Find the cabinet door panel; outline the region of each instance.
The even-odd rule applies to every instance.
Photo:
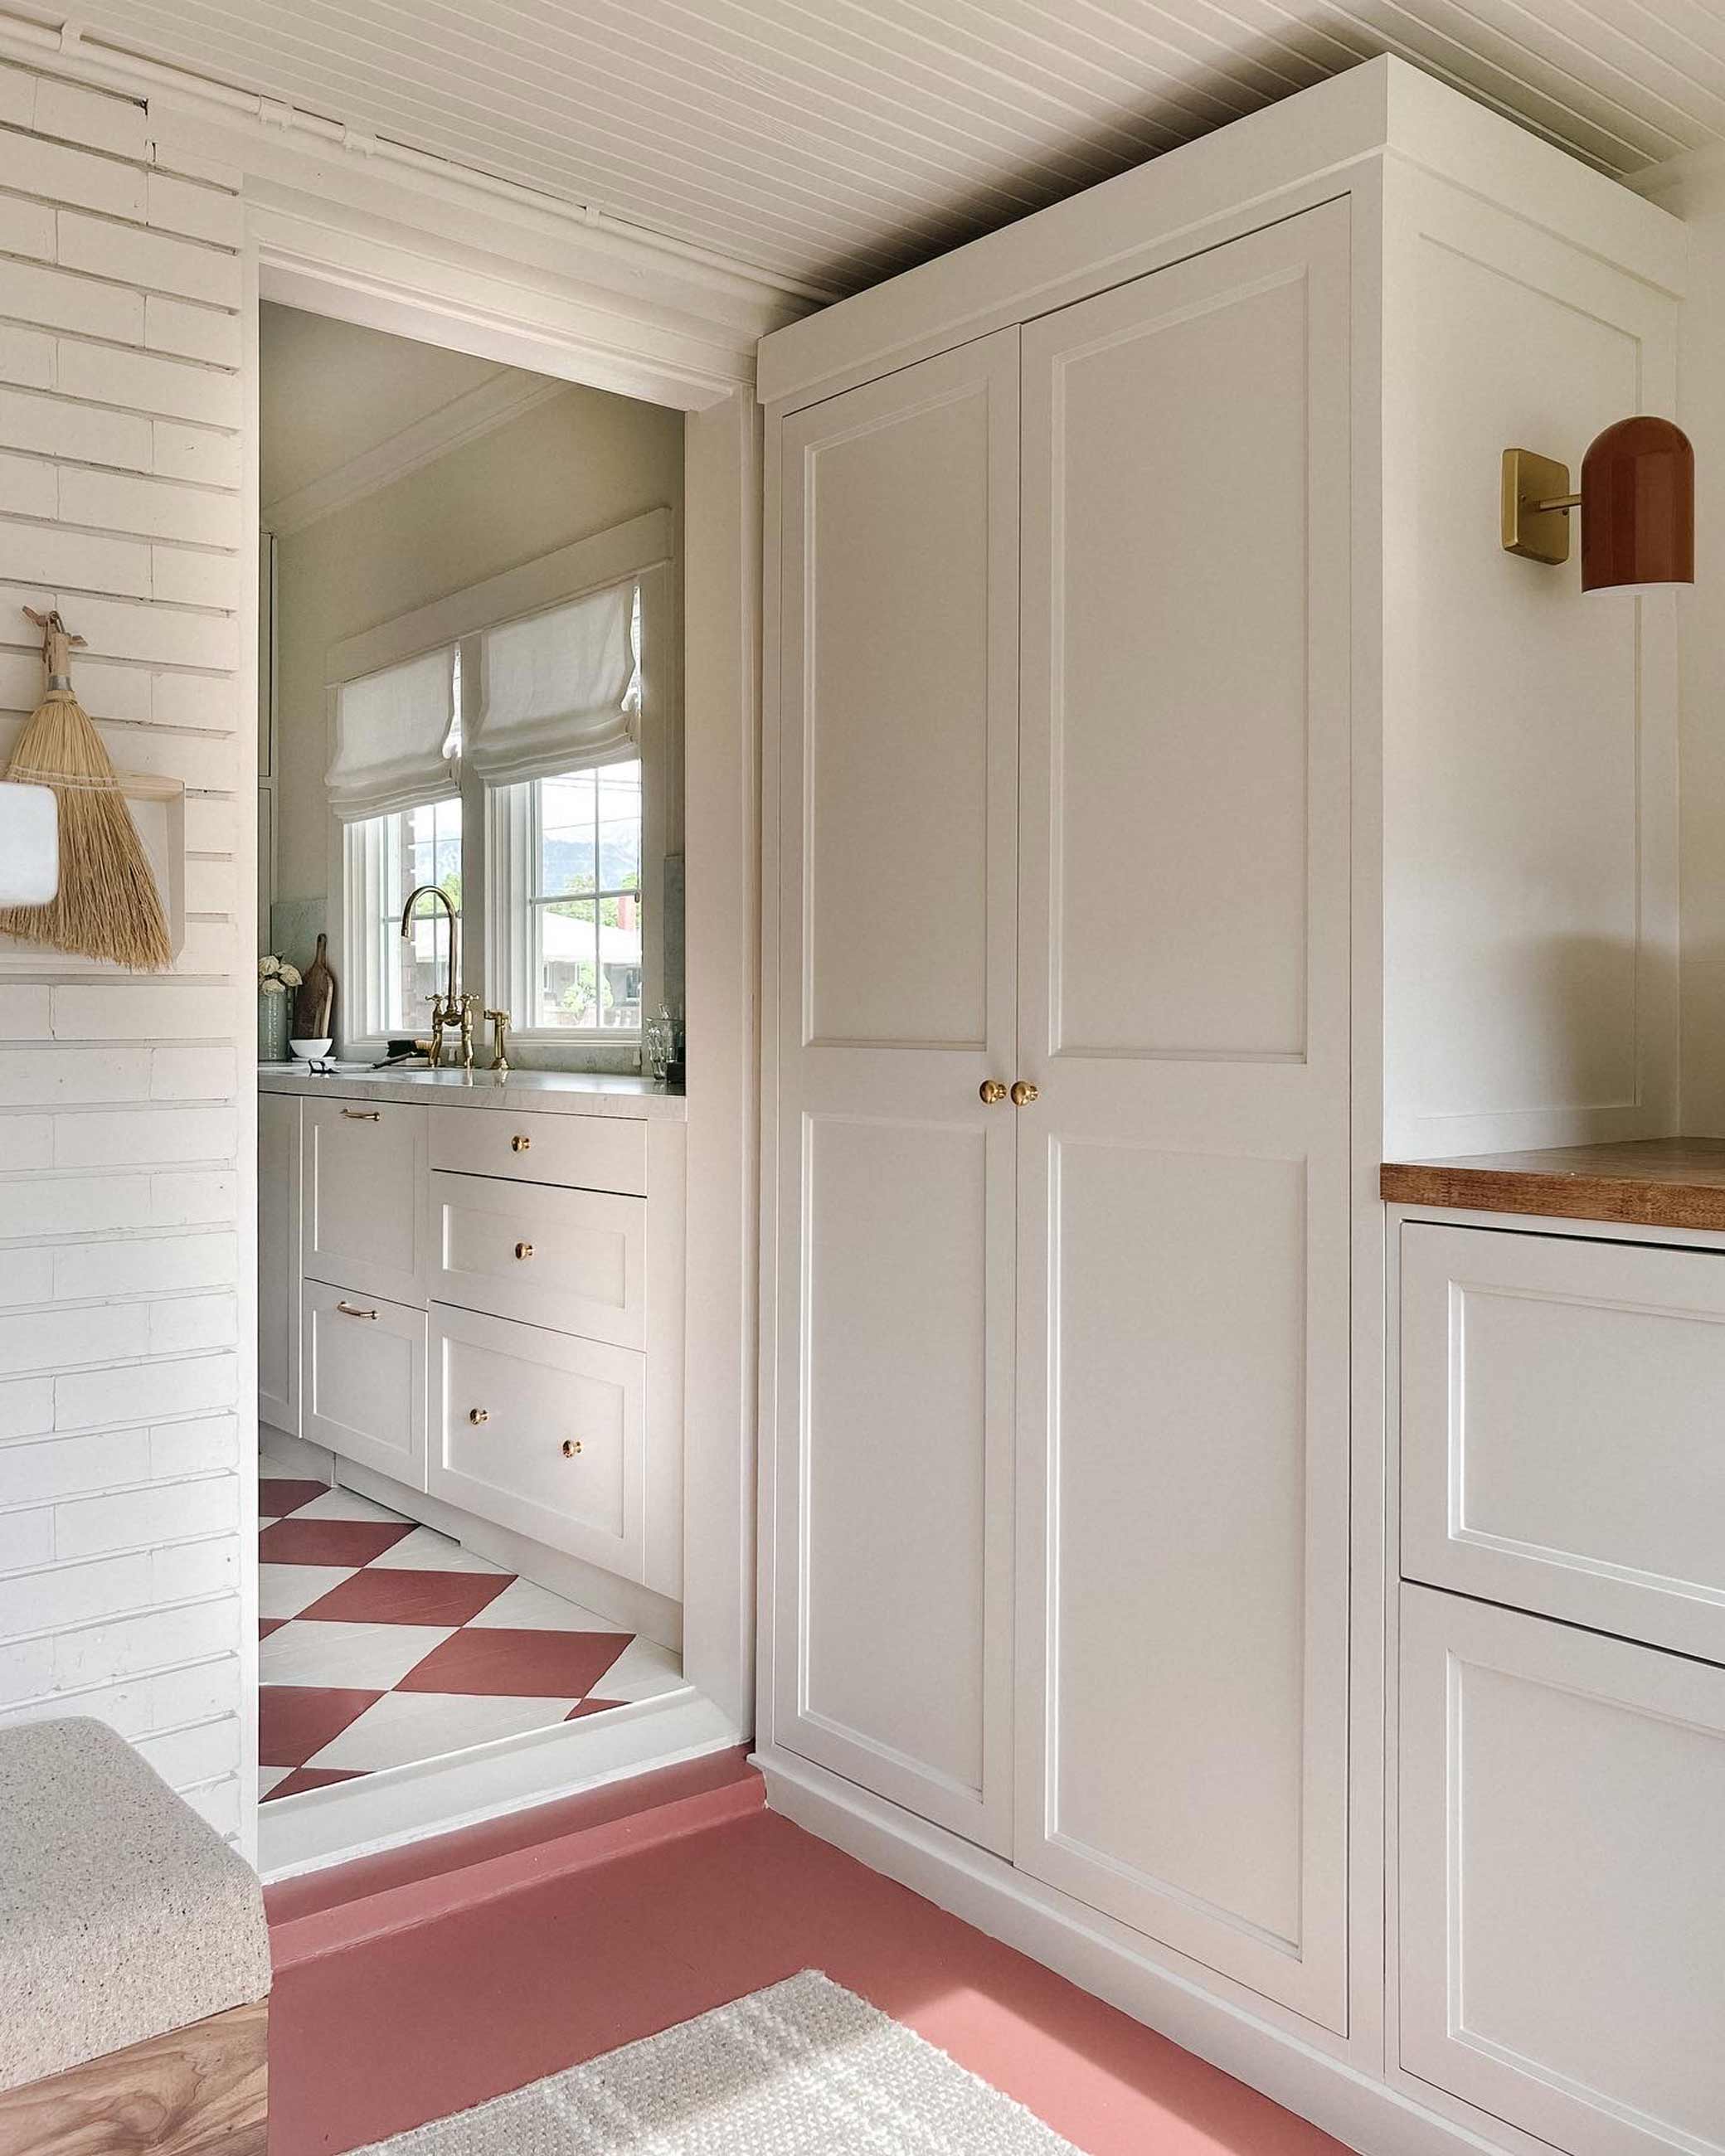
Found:
[[[1402,1567],[1407,1576],[1725,1662],[1725,1445],[1720,1435],[1720,1400],[1725,1397],[1725,1260],[1715,1252],[1409,1223],[1402,1233]]]
[[[434,1173],[431,1178],[434,1293],[441,1301],[631,1348],[644,1348],[646,1338],[645,1274],[646,1200],[602,1193],[528,1185],[485,1177]]]
[[[1349,1247],[1349,333],[1348,209],[1333,204],[1045,318],[1024,332],[1024,551],[1019,1070],[1040,1092],[1019,1115],[1019,1865],[1122,1921],[1335,2028],[1345,2024]]]
[[[303,1357],[304,1435],[308,1440],[420,1491],[426,1489],[426,1313],[355,1291],[307,1280],[303,1291]]]
[[[783,437],[779,922],[777,1533],[774,1738],[972,1840],[1005,1847],[1010,1788],[1010,1453],[1013,1218],[1011,1109],[979,1101],[982,1081],[1013,1077],[1017,548],[1017,331],[996,335],[794,415]]]
[[[304,1102],[303,1270],[306,1276],[422,1307],[426,1299],[426,1110],[413,1106],[323,1099]]]
[[[645,1358],[629,1351],[437,1304],[431,1309],[429,1491],[451,1503],[629,1578],[641,1578],[644,1504]]]
[[[1725,1670],[1426,1589],[1404,1588],[1401,1599],[1399,1950],[1399,2061],[1410,2072],[1578,2156],[1637,2156],[1725,2150],[1725,2049],[1719,2042],[1721,1974],[1725,1957]]]
[[[299,1375],[300,1307],[300,1100],[297,1096],[259,1093],[258,1108],[259,1199],[258,1348],[259,1414],[262,1420],[295,1435],[300,1434]]]

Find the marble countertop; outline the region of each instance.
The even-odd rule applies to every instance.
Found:
[[[299,1064],[259,1064],[258,1086],[265,1093],[365,1097],[411,1104],[431,1101],[441,1106],[653,1120],[687,1121],[687,1099],[646,1078],[623,1075],[516,1070],[499,1075],[487,1070],[430,1069],[408,1066],[380,1071],[364,1065],[335,1065],[324,1074],[314,1074]]]

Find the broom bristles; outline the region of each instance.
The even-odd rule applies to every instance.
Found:
[[[89,717],[67,690],[52,691],[30,720],[15,749],[8,777],[52,788],[58,801],[60,881],[57,897],[45,905],[0,909],[0,932],[31,942],[114,963],[133,971],[162,971],[172,963],[171,937],[155,880],[105,747]]]

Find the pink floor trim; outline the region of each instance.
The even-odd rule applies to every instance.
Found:
[[[539,2078],[811,1966],[861,1994],[1030,2108],[1089,2156],[1346,2156],[1332,2138],[1037,1965],[762,1809],[751,1799],[745,1815],[547,1876],[525,1867],[520,1882],[474,1904],[446,1893],[449,1879],[531,1854],[530,1814],[446,1840],[440,1859],[410,1851],[271,1891],[271,1924],[284,1948],[272,1999],[270,2156],[332,2156]],[[295,1926],[338,1912],[349,1887],[361,1898],[429,1887],[424,1920],[307,1959],[294,1953]],[[619,1823],[603,1808],[562,1816],[565,1834]],[[735,1785],[734,1762],[715,1768],[708,1792]]]
[[[740,1748],[449,1835],[269,1889],[265,1894],[275,1973],[456,1913],[508,1895],[747,1816],[762,1808],[763,1786]]]

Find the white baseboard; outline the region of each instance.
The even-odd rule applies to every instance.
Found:
[[[1368,2156],[1502,2156],[1513,2141],[1497,2142],[1436,2114],[1345,2058],[1209,1990],[1106,1934],[1096,1913],[968,1844],[792,1755],[765,1748],[752,1755],[766,1779],[769,1807],[986,1933],[1036,1960]]]

